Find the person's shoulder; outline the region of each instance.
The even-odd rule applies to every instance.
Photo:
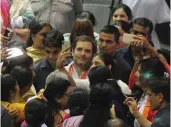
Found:
[[[39,68],[47,66],[47,60],[45,59],[43,59],[37,63],[33,65],[34,67],[34,69],[39,69]]]
[[[121,48],[116,50],[114,56],[112,57],[118,61],[119,60],[120,61],[121,60],[122,61],[124,55],[125,55],[128,50],[127,46],[126,48]]]
[[[160,111],[157,113],[155,118],[153,122],[151,127],[170,127],[170,109],[167,108],[167,110],[166,108],[164,112],[164,109],[161,113]]]
[[[116,49],[116,52],[114,52],[118,55],[123,55],[128,51],[128,47],[126,47],[122,48]]]

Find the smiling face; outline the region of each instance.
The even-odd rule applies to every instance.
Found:
[[[93,54],[93,47],[91,42],[86,41],[82,42],[84,41],[78,41],[76,45],[75,49],[72,50],[72,54],[74,63],[78,66],[82,68],[84,68],[91,65],[92,64]]]
[[[113,14],[113,21],[121,21],[119,20],[123,21],[128,22],[129,20],[127,15],[122,8],[120,8],[116,10]]]

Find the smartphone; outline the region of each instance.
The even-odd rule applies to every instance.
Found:
[[[134,98],[135,101],[137,99],[136,95],[125,95],[125,94],[123,95],[127,98],[128,97],[130,97]]]
[[[124,32],[123,39],[122,41],[124,42],[122,43],[129,44],[133,41],[133,35],[125,33]]]
[[[10,29],[6,28],[5,31],[4,35],[5,37],[9,37],[10,31],[11,33]]]
[[[17,48],[9,48],[11,49],[7,49],[7,53],[8,55],[7,59],[15,57],[20,56],[24,54],[21,49]]]

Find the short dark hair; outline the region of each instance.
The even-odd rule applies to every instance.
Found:
[[[91,43],[92,44],[92,48],[93,56],[97,51],[97,46],[91,37],[90,37],[86,35],[82,35],[77,37],[76,38],[74,41],[73,46],[72,44],[72,49],[73,51],[76,47],[78,41],[82,41],[83,43],[87,41]]]
[[[118,4],[115,6],[114,7],[112,10],[112,16],[114,12],[119,9],[122,8],[127,15],[129,20],[131,21],[133,16],[132,15],[132,11],[131,10],[127,5],[123,4]]]
[[[25,88],[27,86],[31,86],[32,85],[33,75],[32,70],[27,67],[21,66],[17,66],[12,69],[11,73],[15,78],[16,79],[18,84],[20,88],[21,89]]]
[[[136,24],[142,26],[146,28],[150,28],[149,29],[148,33],[150,36],[153,30],[153,24],[149,19],[145,18],[137,18],[133,21],[133,25]]]
[[[23,43],[18,41],[15,41],[8,43],[7,47],[10,48],[18,48],[25,52],[27,51],[26,48],[27,48],[26,44]]]
[[[31,67],[29,66],[33,65],[33,61],[32,57],[31,57],[26,54],[20,56],[14,57],[8,60],[7,68],[7,72],[10,73],[12,69],[16,66],[22,66]]]
[[[94,85],[91,90],[90,92],[89,99],[90,104],[84,115],[83,119],[80,124],[80,127],[104,127],[107,123],[107,122],[110,118],[111,120],[110,109],[112,106],[112,96],[113,90],[111,86],[106,83],[99,83],[95,85]]]
[[[1,100],[4,101],[9,102],[10,93],[11,89],[13,91],[15,91],[15,88],[17,84],[15,78],[10,74],[3,74],[5,75],[1,75]]]
[[[89,95],[87,90],[79,88],[75,88],[69,95],[68,98],[68,102],[67,100],[68,107],[70,111],[70,116],[74,116],[83,115],[86,108],[88,107],[89,103]]]
[[[153,93],[157,94],[162,93],[164,97],[164,99],[166,102],[170,102],[170,79],[162,78],[152,78],[151,80],[150,78],[149,84],[149,88]]]
[[[93,26],[97,25],[96,24],[96,20],[94,14],[89,11],[83,11],[80,15],[80,17],[84,17],[90,20]]]
[[[141,73],[144,74],[149,73],[150,75],[148,76],[152,77],[156,77],[161,78],[159,77],[164,77],[164,73],[167,72],[167,71],[164,65],[159,59],[153,58],[150,58],[143,60],[140,62],[141,66]]]
[[[25,115],[25,119],[28,125],[35,126],[39,126],[44,123],[45,123],[47,117],[48,107],[47,103],[43,100],[38,98],[35,98],[27,102],[24,109]]]
[[[113,76],[114,79],[118,79],[119,77],[117,75],[118,72],[116,70],[118,66],[116,62],[114,61],[112,56],[109,54],[105,52],[100,52],[96,55],[98,55],[100,59],[104,62],[105,66],[107,66],[111,65],[111,72]]]
[[[105,66],[96,66],[92,68],[91,68],[88,74],[88,76],[90,83],[90,87],[91,87],[98,83],[103,83],[107,81],[107,79],[109,79],[113,78],[113,76],[110,70]]]
[[[115,26],[111,25],[108,25],[104,26],[104,27],[100,32],[100,33],[103,32],[109,34],[114,34],[115,40],[117,43],[118,43],[120,35],[119,31]]]
[[[44,47],[51,47],[52,46],[58,48],[62,48],[62,44],[64,40],[64,38],[63,34],[58,31],[53,29],[54,30],[49,31],[46,36],[43,42]]]

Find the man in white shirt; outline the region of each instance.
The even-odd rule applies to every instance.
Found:
[[[71,48],[71,52],[67,50],[67,51],[65,50],[61,52],[56,63],[57,67],[59,71],[64,71],[68,73],[73,79],[86,79],[88,78],[87,75],[90,68],[92,64],[92,60],[97,50],[97,47],[94,42],[89,36],[83,35],[78,37],[77,37]],[[71,62],[68,66],[64,67],[63,66],[64,62],[69,58],[72,56],[73,58],[73,62]]]

